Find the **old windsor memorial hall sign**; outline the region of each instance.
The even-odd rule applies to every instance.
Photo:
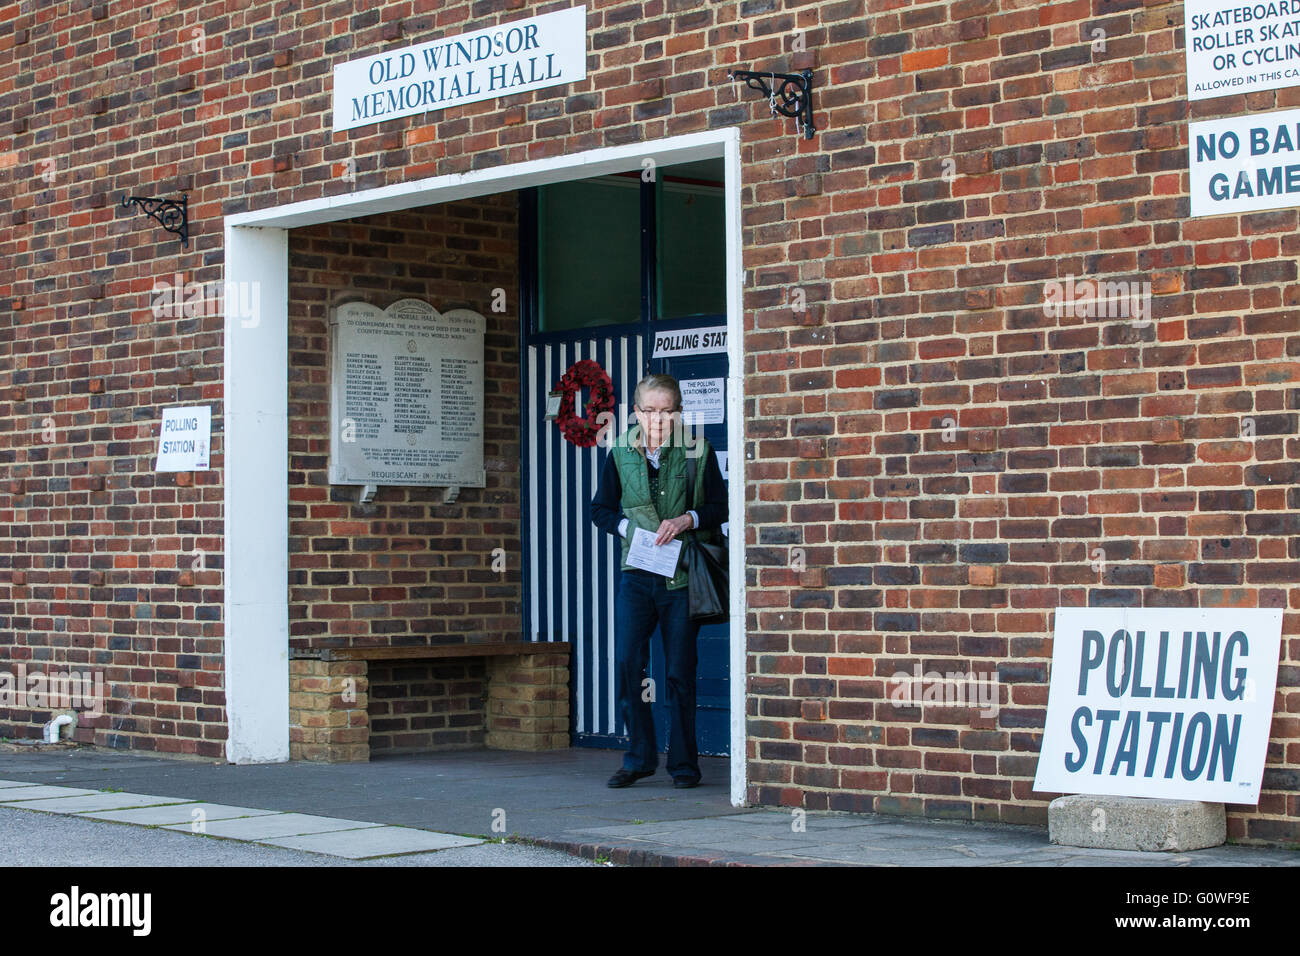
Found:
[[[333,130],[338,131],[461,104],[582,80],[586,75],[586,7],[580,6],[350,61],[334,68],[333,105]]]

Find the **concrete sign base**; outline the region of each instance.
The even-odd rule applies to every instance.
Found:
[[[1050,802],[1048,817],[1050,843],[1061,845],[1090,848],[1150,851],[1188,851],[1222,845],[1226,839],[1226,818],[1224,804],[1181,800],[1107,796],[1080,794],[1060,797]]]

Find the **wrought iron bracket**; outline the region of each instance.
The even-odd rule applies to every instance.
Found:
[[[797,119],[806,139],[812,139],[814,134],[812,94],[813,85],[811,69],[804,69],[799,74],[767,73],[744,70],[733,70],[727,74],[732,80],[744,80],[747,86],[760,91],[768,100],[774,116],[778,114]]]
[[[120,205],[128,209],[135,205],[161,225],[166,232],[179,236],[184,247],[188,247],[188,202],[185,194],[178,200],[161,198],[130,196],[123,194]]]

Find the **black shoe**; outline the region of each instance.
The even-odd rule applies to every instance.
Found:
[[[682,789],[693,788],[698,786],[700,782],[699,778],[675,777],[673,783],[674,788]]]
[[[646,777],[653,775],[654,771],[648,771],[638,772],[620,768],[607,782],[608,788],[621,788],[629,786],[637,780]]]

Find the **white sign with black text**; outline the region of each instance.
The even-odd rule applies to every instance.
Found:
[[[1282,609],[1057,608],[1048,710],[1034,785],[1034,791],[1180,799],[1253,805],[1258,803],[1274,705],[1282,622]]]
[[[210,469],[211,407],[206,406],[163,408],[156,472],[183,472]]]
[[[679,382],[682,402],[682,423],[691,426],[723,423],[725,419],[725,378],[718,377],[702,379],[684,379]]]
[[[581,81],[586,77],[586,6],[579,6],[472,32],[440,39],[351,61],[334,68],[333,103],[333,129],[337,131],[496,97]]]
[[[1192,101],[1225,95],[1254,92],[1300,85],[1300,0],[1238,0],[1184,0],[1188,99]]]
[[[1189,157],[1192,216],[1220,215],[1259,211],[1300,205],[1300,109],[1235,117],[1189,124]]]
[[[727,331],[725,326],[706,328],[655,332],[652,358],[660,358],[706,354],[725,353],[727,349]]]
[[[364,302],[348,302],[333,310],[330,321],[330,410],[329,483],[453,487],[484,487],[484,348],[486,321],[481,314],[462,308],[439,313],[427,302],[405,298],[383,309]]]

